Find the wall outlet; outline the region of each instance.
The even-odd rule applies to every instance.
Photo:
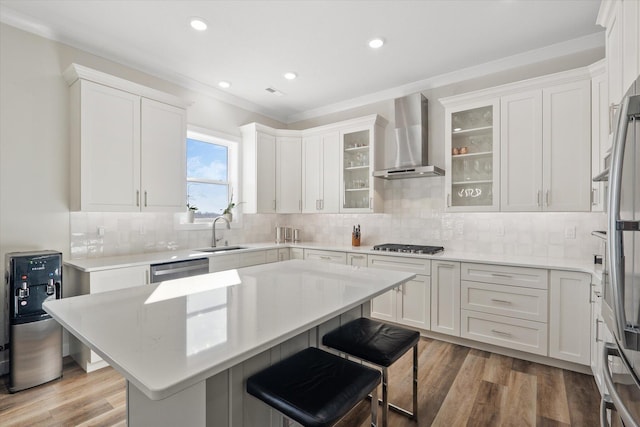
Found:
[[[576,237],[576,227],[574,226],[570,226],[566,228],[565,229],[565,238],[568,239],[575,239]]]
[[[103,226],[98,226],[97,228],[97,232],[98,236],[104,236],[105,232],[105,227]]]

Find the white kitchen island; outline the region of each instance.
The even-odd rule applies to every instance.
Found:
[[[279,422],[280,416],[244,391],[245,378],[288,355],[310,346],[319,346],[324,333],[353,318],[369,315],[369,300],[413,278],[415,274],[297,260],[293,260],[181,279],[116,291],[73,297],[44,303],[44,308],[71,333],[97,353],[126,378],[128,426],[261,426]]]

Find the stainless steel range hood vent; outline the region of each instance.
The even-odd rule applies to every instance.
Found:
[[[428,130],[427,123],[428,101],[421,93],[417,93],[394,100],[395,112],[395,137],[394,145],[386,152],[393,151],[394,155],[393,167],[387,169],[373,172],[373,177],[392,179],[440,176],[444,175],[444,170],[428,164]]]

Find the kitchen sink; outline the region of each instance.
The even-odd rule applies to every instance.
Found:
[[[215,253],[224,252],[238,250],[242,249],[246,249],[245,247],[237,246],[219,246],[217,247],[211,247],[207,248],[197,249],[194,251],[203,252]]]

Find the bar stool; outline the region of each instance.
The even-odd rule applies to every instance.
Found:
[[[344,416],[359,402],[365,399],[369,393],[373,394],[371,406],[371,426],[377,426],[377,387],[380,382],[380,372],[316,348],[310,347],[295,354],[249,377],[246,386],[247,392],[274,408],[284,415],[283,426],[288,426],[291,419],[307,427],[322,427],[331,426]]]
[[[418,346],[419,332],[400,327],[387,324],[367,318],[358,318],[324,335],[322,341],[323,345],[330,347],[341,352],[377,366],[382,370],[382,426],[386,427],[388,422],[388,410],[391,409],[413,420],[417,420]],[[413,413],[388,402],[388,368],[413,346]]]

